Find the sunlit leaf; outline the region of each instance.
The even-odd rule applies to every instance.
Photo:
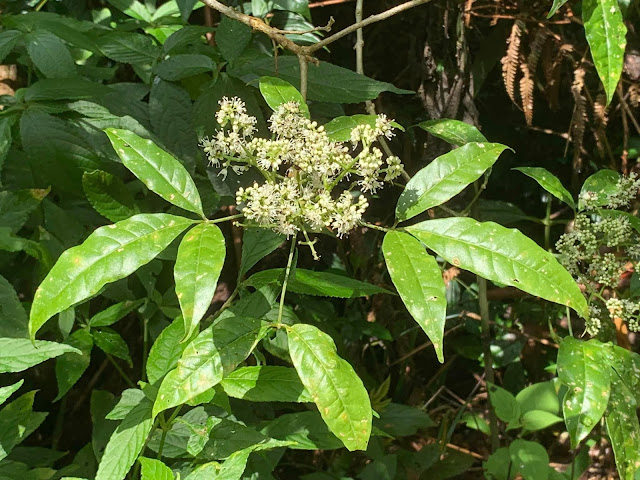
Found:
[[[225,392],[231,397],[256,402],[314,402],[301,381],[295,369],[279,366],[249,366],[237,369],[222,380],[221,385]]]
[[[70,352],[77,354],[81,353],[79,350],[69,345],[46,341],[37,341],[33,342],[29,339],[17,338],[0,338],[0,373],[5,373],[20,372],[47,360],[64,354]]]
[[[371,432],[372,420],[372,412],[368,393],[361,381],[349,363],[338,356],[334,342],[329,336],[312,325],[297,324],[287,328],[290,356],[302,382],[312,397],[328,427],[344,444],[350,450],[366,450]]]
[[[259,85],[260,91],[263,97],[271,109],[276,111],[281,104],[292,102],[297,102],[300,106],[300,110],[306,118],[310,118],[309,110],[307,105],[299,91],[294,86],[282,79],[274,77],[265,76],[260,78]]]
[[[443,348],[443,338],[447,303],[445,293],[445,287],[441,271],[435,259],[427,253],[425,248],[420,242],[410,235],[402,232],[390,231],[384,237],[382,249],[390,276],[408,310],[414,319],[426,333],[432,342],[440,362],[444,361]]]
[[[436,119],[422,122],[418,126],[431,134],[451,144],[463,146],[462,145],[473,142],[487,142],[487,140],[481,132],[474,126],[458,120],[452,119]]]
[[[533,179],[548,192],[561,201],[565,203],[575,210],[575,203],[571,195],[564,187],[558,178],[545,169],[538,167],[520,167],[513,169],[523,173]]]

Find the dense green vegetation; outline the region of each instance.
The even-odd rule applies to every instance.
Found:
[[[640,360],[637,337],[640,326],[640,226],[636,161],[640,153],[640,53],[637,49],[640,6],[632,0],[594,0],[545,2],[462,0],[361,1],[254,0],[244,3],[186,0],[26,0],[0,6],[0,479],[194,480],[337,479],[382,480],[468,478],[550,480],[590,478],[640,479]]]

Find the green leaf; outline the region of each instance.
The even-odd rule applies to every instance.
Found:
[[[421,122],[418,126],[432,135],[445,141],[448,143],[461,146],[468,143],[477,142],[487,142],[487,140],[481,132],[474,126],[458,120],[450,119],[435,119],[430,121]]]
[[[16,116],[7,116],[0,118],[0,171],[3,167],[6,159],[8,155],[10,149],[13,142],[12,133],[11,129],[16,119]],[[0,177],[0,187],[2,184],[2,180]]]
[[[0,275],[0,337],[9,338],[28,338],[28,320],[27,315],[20,301],[16,292],[10,282]]]
[[[568,390],[562,402],[565,421],[571,440],[572,448],[576,448],[581,441],[588,435],[603,415],[607,407],[611,390],[611,365],[609,347],[595,340],[585,341],[578,340],[571,337],[565,337],[560,345],[557,362],[560,381],[567,386]]]
[[[240,368],[231,373],[221,381],[221,385],[227,395],[234,398],[238,398],[254,402],[314,402],[302,383],[295,369],[279,366],[250,366]]]
[[[265,76],[260,78],[259,83],[260,92],[267,103],[272,110],[276,111],[281,104],[292,102],[296,102],[300,105],[300,109],[306,118],[310,118],[308,106],[300,93],[295,87],[288,82],[276,77]]]
[[[374,418],[373,425],[388,434],[395,437],[415,435],[421,429],[434,426],[435,424],[428,414],[421,410],[415,407],[391,402],[382,409],[380,413],[380,418]]]
[[[133,64],[146,64],[154,62],[159,56],[159,48],[155,46],[150,36],[129,32],[113,32],[102,36],[97,39],[98,46],[103,54],[109,58],[118,62]]]
[[[165,80],[172,81],[176,81],[202,73],[211,72],[216,70],[216,64],[211,58],[205,55],[197,54],[179,54],[168,58],[154,67],[154,73]]]
[[[46,341],[37,341],[33,342],[29,339],[15,338],[0,338],[0,373],[7,373],[20,372],[47,360],[51,358],[57,357],[67,352],[72,352],[78,354],[82,354],[79,350],[69,345]]]
[[[604,169],[597,172],[586,179],[580,191],[578,207],[581,210],[586,208],[584,200],[587,196],[589,198],[588,207],[608,205],[610,195],[615,194],[618,181],[620,178],[620,174],[612,170]]]
[[[145,398],[141,403],[132,410],[119,425],[111,436],[107,444],[96,474],[96,480],[123,480],[138,456],[140,454],[153,425],[151,400]]]
[[[607,105],[611,102],[620,78],[624,64],[624,55],[626,47],[626,36],[627,30],[617,0],[584,0],[582,4],[582,16],[586,37],[590,47],[591,53],[596,69],[603,84],[607,97]]]
[[[223,377],[231,372],[248,356],[268,330],[268,323],[252,318],[231,316],[220,320],[200,333],[185,349],[176,368],[167,374],[161,384],[153,410],[154,417],[160,412],[184,403],[210,389],[221,381]]]
[[[334,118],[323,126],[330,140],[338,142],[346,142],[351,140],[351,131],[359,125],[368,125],[372,127],[375,127],[378,116],[376,115],[372,115],[356,114],[358,115],[345,116],[341,116]],[[394,121],[390,122],[393,127],[404,131],[403,127]]]
[[[553,4],[547,17],[548,18],[552,17],[559,9],[561,7],[569,0],[553,0]]]
[[[462,191],[471,183],[481,177],[483,173],[493,165],[503,151],[509,148],[504,145],[492,143],[469,143],[437,158],[413,176],[407,184],[398,201],[396,209],[396,218],[401,221],[407,220],[435,206],[442,204]]]
[[[234,20],[226,16],[222,16],[220,23],[216,31],[216,43],[225,60],[229,61],[233,61],[239,56],[249,43],[252,35],[252,31],[250,27],[236,20]]]
[[[509,447],[509,452],[512,464],[517,472],[521,474],[524,480],[547,480],[549,469],[549,457],[544,447],[539,443],[518,439],[513,441]]]
[[[10,191],[4,191],[0,192],[0,227],[8,227],[12,233],[17,233],[24,225],[33,211],[39,206],[42,200],[49,192],[49,190],[33,189],[28,190]]]
[[[25,379],[22,379],[17,382],[13,384],[4,387],[0,387],[0,406],[14,393],[23,385]]]
[[[226,253],[225,240],[223,235],[218,226],[212,223],[203,223],[196,226],[185,234],[179,246],[174,270],[175,288],[185,324],[185,337],[189,337],[198,327],[199,323],[207,311],[210,305],[216,290],[218,279],[223,267]]]
[[[519,171],[533,179],[543,188],[552,195],[575,210],[575,203],[571,195],[564,187],[558,178],[545,169],[538,167],[519,167],[513,169]]]
[[[130,170],[150,189],[169,202],[179,207],[204,217],[201,200],[194,182],[185,168],[174,158],[168,153],[161,149],[150,140],[144,139],[129,131],[113,129],[107,129],[106,133],[124,165]]]
[[[17,30],[5,30],[0,33],[0,62],[2,62],[6,56],[10,53],[15,45],[23,34]]]
[[[318,411],[306,411],[302,412],[281,415],[277,418],[269,423],[262,429],[262,433],[276,439],[292,442],[291,449],[302,450],[330,450],[343,448],[343,443],[330,431],[320,415]]]
[[[93,338],[87,329],[82,328],[74,332],[67,338],[65,343],[78,350],[81,354],[71,353],[66,353],[57,358],[55,367],[58,390],[58,394],[53,402],[60,400],[73,386],[82,376],[90,364],[91,357],[91,353],[93,346]]]
[[[605,416],[607,431],[611,440],[617,467],[621,480],[635,480],[640,464],[640,426],[637,415],[638,404],[635,400],[634,395],[620,379],[613,375],[611,389],[610,404]]]
[[[82,183],[83,189],[88,200],[92,207],[99,213],[112,222],[117,222],[128,218],[139,212],[133,197],[121,179],[107,172],[99,170],[88,172],[84,172],[82,179]]]
[[[188,219],[167,214],[140,214],[118,223],[99,228],[92,233],[83,244],[72,248],[63,253],[36,292],[31,311],[29,327],[31,337],[34,338],[37,331],[52,316],[98,293],[106,284],[128,276],[141,266],[149,262],[169,245],[173,239],[194,222]]]
[[[241,261],[238,277],[240,278],[246,274],[257,262],[277,249],[285,241],[283,236],[269,229],[259,228],[245,228],[243,235]]]
[[[543,410],[530,410],[523,414],[521,420],[523,431],[530,432],[544,429],[550,426],[563,421],[562,419],[556,415]]]
[[[181,315],[162,331],[154,343],[150,350],[146,365],[147,378],[151,384],[154,384],[170,371],[176,367],[181,356],[184,351],[189,344],[189,341],[182,341],[185,337],[185,324]]]
[[[516,396],[516,400],[520,406],[520,409],[523,414],[529,411],[536,410],[541,410],[555,415],[560,412],[560,403],[558,397],[558,393],[552,381],[547,381],[533,384],[520,391]]]
[[[151,89],[149,100],[149,112],[151,124],[155,132],[170,152],[193,174],[197,163],[201,162],[201,151],[197,148],[198,140],[193,123],[193,106],[188,92],[176,84],[160,80],[155,80]]]
[[[39,80],[24,90],[24,100],[27,102],[40,102],[50,100],[74,100],[87,99],[102,95],[107,94],[111,91],[107,86],[79,77],[73,78],[65,78],[61,79],[55,78]]]
[[[139,459],[141,466],[141,480],[173,480],[174,476],[171,469],[159,460],[152,459],[141,457]]]
[[[405,229],[453,265],[470,271],[492,281],[516,287],[532,295],[541,297],[547,300],[571,307],[583,317],[588,318],[588,307],[585,299],[571,275],[560,265],[552,254],[546,251],[516,229],[508,229],[491,222],[481,223],[469,218],[456,217],[426,221]]]
[[[147,23],[151,23],[152,19],[151,13],[149,11],[146,6],[137,0],[108,0],[109,3],[114,6],[121,11],[134,19],[142,21]]]
[[[92,330],[91,334],[96,345],[99,348],[108,354],[126,361],[132,366],[132,361],[129,353],[129,349],[123,338],[116,332],[108,328],[104,328],[99,330]]]
[[[107,420],[123,420],[128,414],[130,412],[146,398],[145,393],[139,389],[130,388],[123,391],[120,399],[110,412],[105,417]]]
[[[19,444],[35,430],[46,416],[32,411],[34,398],[36,391],[32,391],[23,395],[6,406],[0,412],[0,461],[6,458],[15,446]]]
[[[377,81],[345,68],[321,61],[318,65],[310,65],[308,73],[308,100],[335,103],[357,103],[377,98],[380,93],[386,91],[399,94],[409,94],[414,92],[399,89],[389,83]],[[272,58],[263,58],[243,63],[238,62],[231,71],[232,75],[248,80],[263,76],[277,76],[299,88],[300,82],[299,63],[296,56],[282,56],[278,58],[277,70]]]
[[[71,55],[64,42],[59,38],[50,32],[43,30],[39,30],[30,33],[25,36],[25,40],[27,47],[27,51],[36,68],[42,72],[46,77],[53,78],[61,78],[74,77],[76,74],[76,68],[75,63]]]
[[[290,356],[303,384],[312,397],[318,408],[323,419],[329,428],[344,444],[348,450],[366,450],[371,432],[372,420],[372,412],[368,393],[362,382],[349,363],[338,356],[335,344],[330,336],[311,325],[297,324],[287,328]]]
[[[497,417],[505,423],[518,423],[520,416],[520,408],[514,396],[506,390],[493,384],[488,384],[489,398]]]
[[[353,298],[381,293],[390,293],[388,290],[371,284],[340,275],[328,272],[319,272],[302,269],[295,269],[295,276],[290,277],[287,286],[288,290],[296,293],[319,296],[327,296],[341,298]],[[284,269],[272,269],[259,272],[251,276],[245,283],[258,289],[271,283],[278,282],[282,276]]]
[[[442,277],[442,273],[435,259],[427,253],[423,245],[411,235],[402,232],[390,231],[385,234],[382,249],[390,276],[408,310],[432,342],[440,363],[444,362],[443,347],[443,340],[447,303],[445,293],[445,285]]]
[[[134,301],[128,300],[115,304],[95,314],[88,322],[91,327],[99,327],[110,326],[123,318],[138,307],[144,303],[143,299]]]
[[[186,23],[197,2],[197,0],[176,0],[176,2],[180,11],[182,20]]]

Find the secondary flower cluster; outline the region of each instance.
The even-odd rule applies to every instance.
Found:
[[[329,227],[339,236],[347,234],[358,225],[369,203],[362,193],[374,193],[387,181],[391,181],[401,174],[403,167],[398,157],[390,156],[385,159],[380,149],[373,144],[380,137],[392,138],[393,134],[391,121],[383,115],[378,116],[374,125],[359,125],[352,129],[350,142],[337,142],[330,139],[323,127],[306,117],[297,101],[280,104],[269,120],[270,139],[256,137],[256,119],[246,113],[245,105],[239,98],[222,98],[216,118],[221,127],[214,137],[202,139],[201,144],[211,164],[221,168],[220,175],[226,175],[230,167],[237,175],[253,167],[261,173],[265,181],[236,191],[236,202],[245,219],[288,236],[300,232],[316,232]]]
[[[640,181],[635,174],[620,178],[615,187],[607,196],[605,206],[597,193],[585,192],[579,197],[583,210],[577,214],[572,230],[561,236],[556,245],[560,255],[559,260],[586,288],[591,301],[590,308],[590,317],[586,323],[586,332],[593,336],[597,335],[605,325],[610,326],[612,321],[617,318],[626,322],[630,330],[639,332],[640,298],[626,298],[625,286],[621,284],[621,276],[633,265],[638,272],[640,264],[640,236],[631,223],[629,214],[611,209],[626,207],[635,199],[640,187]]]

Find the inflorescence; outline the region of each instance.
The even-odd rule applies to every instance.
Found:
[[[586,333],[593,336],[600,332],[604,322],[618,318],[627,323],[630,331],[640,331],[640,298],[625,298],[624,285],[620,284],[621,275],[632,265],[637,272],[640,267],[640,236],[631,223],[630,215],[613,209],[628,208],[637,195],[640,188],[640,180],[634,173],[621,177],[612,192],[602,199],[602,193],[585,191],[580,196],[581,211],[576,216],[572,230],[562,235],[556,245],[560,255],[560,261],[587,289],[590,302],[590,317],[586,323]]]
[[[264,179],[263,183],[254,182],[252,186],[237,189],[236,202],[245,219],[262,227],[269,228],[288,237],[301,231],[305,234],[331,228],[338,236],[345,236],[358,225],[369,204],[363,193],[373,193],[402,174],[403,167],[398,157],[390,156],[385,158],[381,150],[373,145],[378,137],[392,138],[393,134],[392,122],[384,115],[379,115],[374,125],[359,125],[352,130],[350,142],[337,142],[330,139],[322,126],[306,118],[298,102],[282,103],[271,116],[269,128],[272,134],[270,139],[256,137],[256,118],[247,114],[245,104],[237,97],[230,99],[225,97],[219,102],[220,108],[215,117],[221,128],[214,137],[202,139],[201,144],[211,164],[221,169],[219,175],[226,176],[230,168],[238,175],[252,168],[257,169]]]

